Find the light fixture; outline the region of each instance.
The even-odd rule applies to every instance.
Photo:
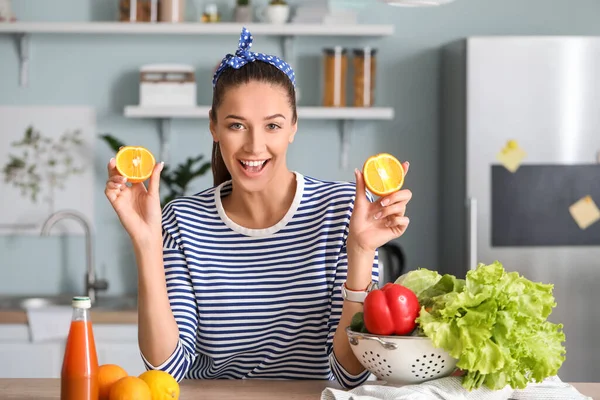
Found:
[[[389,5],[403,7],[423,7],[444,5],[452,2],[455,0],[379,0]]]

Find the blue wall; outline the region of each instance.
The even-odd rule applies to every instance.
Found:
[[[412,221],[409,230],[399,241],[407,253],[409,266],[435,268],[437,264],[438,204],[444,198],[438,187],[439,47],[451,41],[472,35],[596,35],[600,33],[600,3],[596,0],[457,0],[454,4],[437,8],[410,9],[389,7],[375,0],[360,11],[361,22],[395,24],[396,35],[381,39],[321,39],[299,38],[297,45],[297,70],[303,105],[319,104],[320,48],[338,44],[350,47],[367,43],[379,48],[377,104],[396,107],[395,121],[356,124],[353,134],[349,169],[339,168],[339,140],[336,122],[300,121],[299,133],[289,153],[289,167],[305,174],[327,179],[351,180],[354,166],[361,166],[365,158],[376,152],[389,151],[412,164],[406,183],[415,195],[407,211]],[[0,105],[89,105],[97,108],[97,133],[109,132],[130,143],[140,143],[158,153],[158,135],[153,121],[127,119],[123,117],[123,106],[138,102],[137,69],[142,64],[158,62],[178,62],[197,66],[198,104],[209,104],[211,70],[224,54],[236,50],[237,36],[173,36],[169,37],[104,35],[35,35],[31,43],[32,56],[29,88],[18,87],[18,64],[12,36],[0,35]],[[85,263],[83,238],[0,237],[0,293],[55,293],[61,291],[82,291]],[[98,140],[95,164],[97,174],[95,199],[96,261],[100,276],[110,281],[110,294],[135,293],[136,271],[129,241],[104,195],[105,166],[112,153]],[[66,21],[113,20],[117,11],[117,0],[12,0],[19,19],[30,21]],[[209,155],[211,143],[206,120],[179,121],[173,123],[172,157],[175,162],[199,153]],[[257,36],[254,50],[270,53],[281,53],[277,39]],[[208,175],[193,186],[196,191],[209,186],[211,181]],[[189,19],[195,18],[194,1],[188,1]],[[219,3],[231,8],[232,0]],[[225,19],[231,11],[224,9]]]

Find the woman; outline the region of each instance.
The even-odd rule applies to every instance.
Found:
[[[251,52],[252,36],[244,28],[236,55],[227,55],[215,73],[210,125],[213,142],[213,161],[214,187],[194,195],[179,198],[166,205],[161,215],[158,186],[163,163],[157,164],[146,190],[143,184],[125,185],[126,180],[116,172],[114,158],[108,164],[109,176],[105,192],[133,243],[138,267],[139,346],[147,368],[167,371],[177,378],[337,379],[344,387],[355,387],[369,376],[351,351],[345,331],[355,313],[362,310],[361,301],[377,279],[377,247],[403,234],[409,222],[404,213],[412,193],[404,189],[372,203],[367,197],[360,171],[355,171],[356,183],[328,182],[303,176],[286,168],[286,152],[297,131],[294,71],[277,57]]]

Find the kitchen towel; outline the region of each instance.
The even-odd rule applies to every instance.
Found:
[[[493,391],[484,387],[469,392],[461,386],[461,377],[448,377],[425,382],[420,384],[401,386],[401,387],[367,384],[348,391],[328,388],[322,392],[321,400],[531,400],[535,399],[554,400],[593,400],[581,394],[572,386],[563,382],[557,377],[552,377],[540,383],[531,384],[524,390],[513,390],[508,386],[501,390]]]
[[[27,309],[27,314],[31,342],[39,342],[55,340],[66,340],[68,335],[72,316],[72,307],[68,306],[47,306],[43,307],[33,307]]]

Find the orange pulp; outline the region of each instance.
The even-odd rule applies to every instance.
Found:
[[[118,152],[115,157],[116,161],[116,168],[120,175],[125,176],[130,183],[140,183],[150,178],[152,174],[155,164],[155,159],[152,153],[146,148],[139,146],[123,146]]]
[[[365,185],[370,192],[378,196],[385,196],[401,189],[404,182],[404,169],[400,161],[392,155],[387,153],[382,153],[369,157],[366,161],[363,167],[363,174]]]

